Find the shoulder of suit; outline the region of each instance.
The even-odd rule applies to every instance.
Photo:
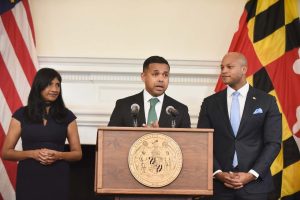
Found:
[[[224,97],[222,96],[226,95],[226,91],[227,89],[226,88],[218,92],[204,98],[205,101],[210,100],[217,98]]]
[[[132,102],[135,101],[140,98],[143,98],[143,93],[141,93],[143,92],[139,93],[126,97],[122,98],[117,100],[118,103],[128,102]]]
[[[259,96],[267,98],[274,98],[274,96],[260,89],[251,87],[252,91],[253,89],[253,93],[255,96]]]
[[[188,107],[184,104],[180,102],[169,96],[165,94],[164,101],[167,102],[165,101],[170,101],[170,103],[174,104],[175,107],[186,107],[186,108]]]

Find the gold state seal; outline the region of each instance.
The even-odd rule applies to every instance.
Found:
[[[182,166],[182,153],[180,148],[178,144],[170,137],[163,134],[157,133],[149,133],[137,139],[131,147],[129,152],[128,159],[129,168],[131,172],[135,179],[141,183],[146,186],[153,187],[162,187],[167,185],[174,181],[179,174],[181,170]]]

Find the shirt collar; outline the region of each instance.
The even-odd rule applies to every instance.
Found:
[[[144,101],[146,102],[150,102],[148,101],[152,98],[154,98],[152,95],[145,90],[144,90],[143,94],[144,92]],[[156,97],[157,99],[158,97],[159,102],[161,102],[162,104],[164,97],[165,93],[164,93],[161,95]]]
[[[246,97],[249,90],[249,84],[248,81],[245,85],[238,90],[237,90],[240,94],[242,97]],[[235,90],[229,86],[227,88],[227,96],[231,97],[232,95],[236,90]]]

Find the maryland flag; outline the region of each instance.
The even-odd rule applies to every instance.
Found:
[[[229,51],[235,51],[243,53],[246,57],[248,61],[248,65],[247,80],[251,85],[275,96],[280,110],[282,114],[283,131],[282,136],[282,147],[280,152],[271,167],[271,169],[274,180],[276,191],[269,195],[269,199],[296,200],[300,200],[300,155],[299,151],[300,143],[300,61],[299,57],[300,53],[300,27],[297,0],[249,0],[246,4],[245,9],[241,17],[238,30],[234,36]],[[215,91],[220,91],[226,87],[219,78]]]

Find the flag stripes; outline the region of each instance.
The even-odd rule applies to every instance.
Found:
[[[15,162],[7,161],[3,160],[2,163],[2,165],[5,169],[7,173],[9,180],[7,183],[3,183],[9,185],[14,188],[16,181],[16,177],[14,176],[16,169],[16,167]],[[3,141],[5,135],[5,134],[2,127],[0,125],[0,139]],[[1,149],[2,148],[3,142],[0,145]]]
[[[12,114],[10,109],[2,92],[2,90],[0,90],[0,103],[1,101],[0,106],[1,111],[0,114],[0,127],[1,125],[5,133],[8,131],[10,120],[10,118],[6,116],[11,116]],[[1,84],[0,87],[1,89]]]
[[[33,63],[27,47],[23,38],[23,31],[21,34],[20,28],[16,22],[15,16],[13,15],[12,11],[9,11],[2,15],[2,20],[4,28],[6,31],[9,38],[13,38],[14,39],[10,39],[11,44],[19,61],[22,68],[27,79],[30,84],[32,83],[36,70]],[[18,8],[18,4],[17,6],[14,8]],[[25,32],[26,34],[26,29]]]
[[[2,20],[0,20],[0,30],[0,34],[3,39],[2,41],[1,39],[0,52],[0,58],[1,56],[4,64],[0,65],[1,67],[5,67],[9,73],[12,80],[14,80],[15,87],[16,87],[20,97],[23,105],[25,105],[27,101],[27,94],[29,94],[30,89],[30,85],[23,70],[19,60],[16,55],[13,47],[10,42],[10,39],[6,33],[4,26],[1,26],[2,25]],[[3,77],[3,78],[5,82],[6,77]]]
[[[12,79],[9,73],[1,56],[0,57],[0,73],[2,77],[0,80],[0,87],[5,97],[4,101],[5,100],[6,100],[10,108],[10,110],[15,110],[21,106],[22,106],[22,103],[16,88]],[[25,102],[25,98],[23,101]]]
[[[0,160],[0,176],[1,180],[0,185],[0,191],[1,195],[4,200],[14,200],[15,198],[15,192],[13,187],[12,186],[3,164],[2,160]]]
[[[25,1],[22,1],[23,4],[21,6],[23,5],[26,13],[27,19],[26,21],[25,19],[25,23],[27,23],[28,22],[30,27],[31,33],[32,34],[29,34],[28,38],[24,37],[27,39],[28,39],[32,38],[33,40],[31,44],[29,45],[33,45],[33,49],[29,49],[32,50],[34,50],[30,52],[36,54],[35,45],[35,34],[34,29],[33,22],[30,10],[30,6],[29,5],[28,0]],[[37,59],[33,59],[34,63],[37,63]],[[36,67],[39,65],[35,65]],[[33,56],[32,58],[34,58]],[[29,31],[29,28],[28,29]]]
[[[11,117],[13,112],[20,107],[27,104],[27,100],[31,84],[38,68],[37,54],[35,48],[35,41],[33,27],[28,0],[21,1],[17,0],[12,3],[8,0],[0,0],[0,15],[1,13],[0,22],[0,93],[0,147],[1,149],[8,130]],[[0,200],[11,200],[15,199],[15,190],[16,178],[17,162],[5,161],[0,157]],[[20,148],[18,142],[16,149]]]

